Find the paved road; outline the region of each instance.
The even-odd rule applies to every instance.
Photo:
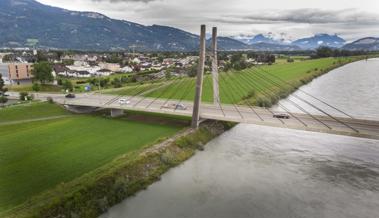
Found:
[[[201,118],[254,124],[306,130],[320,132],[327,132],[335,134],[349,135],[354,136],[379,139],[379,121],[375,121],[338,117],[334,119],[327,116],[300,114],[290,114],[291,119],[278,119],[273,117],[274,110],[257,107],[226,105],[215,105],[207,103],[203,103],[201,107]],[[149,98],[134,96],[121,96],[98,94],[79,94],[73,99],[68,99],[60,94],[36,94],[36,99],[45,99],[51,96],[55,102],[66,105],[77,106],[86,106],[103,108],[131,110],[151,112],[187,116],[191,116],[193,103],[187,101],[169,100]],[[178,104],[183,103],[187,108],[186,110],[176,110],[172,107],[163,107],[166,105]],[[122,105],[117,101],[122,98],[131,102],[126,105]]]

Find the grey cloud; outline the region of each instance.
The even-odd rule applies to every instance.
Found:
[[[243,24],[260,24],[265,23],[269,24],[276,23],[297,23],[320,24],[327,24],[334,23],[345,24],[349,23],[360,24],[373,24],[379,21],[379,14],[372,14],[365,12],[361,12],[354,9],[336,10],[307,9],[285,10],[286,11],[280,10],[264,11],[254,12],[253,14],[245,15],[229,15],[228,17],[214,20],[222,23]]]

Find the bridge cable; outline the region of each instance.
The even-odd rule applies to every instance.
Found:
[[[282,99],[287,101],[289,102],[302,111],[320,123],[325,126],[329,129],[333,129],[331,127],[316,117],[310,113],[305,109],[293,101],[289,99]],[[249,70],[248,72],[252,73],[252,75],[256,75],[255,74],[255,73]],[[264,78],[263,77],[263,80],[261,76],[261,80],[267,83]],[[273,91],[271,92],[275,94]],[[257,72],[256,74],[259,75]],[[258,78],[256,77],[255,77],[256,79]],[[273,82],[272,80],[271,82]],[[278,103],[279,105],[279,102]]]
[[[177,104],[177,105],[181,104],[184,99],[186,99],[186,98],[190,92],[190,90],[193,86],[192,87],[192,83],[195,84],[195,79],[190,78],[190,80],[180,98]],[[177,110],[177,107],[175,107],[174,112]]]
[[[156,102],[157,99],[160,98],[165,95],[167,91],[171,89],[171,84],[175,83],[179,80],[182,80],[178,77],[176,78],[168,85],[167,85],[161,93],[161,94],[156,97],[155,98],[153,101],[148,104],[145,108],[149,108],[154,102]],[[178,84],[174,84],[175,87]]]
[[[172,90],[173,88],[174,90],[165,101],[161,107],[161,108],[167,104],[178,92],[177,93],[176,88],[180,88],[183,84],[184,83],[185,85],[185,81],[186,83],[187,78],[182,78],[181,81],[180,81],[176,83],[172,86]]]
[[[220,99],[219,100],[221,101],[217,102],[222,113],[225,118],[226,115],[222,106],[221,97],[219,92],[219,97]],[[211,79],[209,79],[208,82],[210,84],[210,88],[211,88],[213,94],[213,85],[211,81]],[[219,75],[216,79],[216,81],[219,85],[220,84],[219,81],[219,79],[220,74],[217,75]],[[211,77],[209,78],[213,78],[211,73],[210,76],[207,78]]]
[[[224,90],[225,94],[229,100],[232,100],[231,102],[232,102],[232,104],[243,120],[244,118],[237,106],[233,103],[233,102],[238,102],[234,99],[234,95],[229,95],[229,93],[226,89],[226,93],[225,90],[223,87],[222,85],[221,87],[221,83],[219,83],[219,87],[223,90]],[[224,80],[224,84],[227,84],[222,74],[219,74],[219,78],[220,77],[223,82]]]
[[[328,128],[328,129],[332,129],[331,127],[319,119],[314,116],[299,105],[293,101],[289,99],[282,99],[289,102],[294,105],[294,106],[302,111],[306,114]],[[291,113],[289,109],[282,104],[280,102],[281,99],[280,98],[277,104],[281,106],[282,108],[286,108],[285,111],[289,113],[296,118],[296,116],[292,113]],[[270,85],[272,85],[260,77],[261,78],[256,77],[255,73],[249,70],[248,73],[253,73],[250,75],[254,75],[254,78],[257,79],[261,80],[267,84]],[[275,90],[274,92],[271,88],[267,88],[270,89],[270,93],[274,96],[275,96]],[[300,121],[300,117],[298,120],[304,124],[305,126],[309,126],[306,124],[302,121]]]
[[[359,133],[359,131],[351,126],[336,118],[327,112],[321,109],[315,105],[304,99],[295,94],[292,94],[292,96],[293,96],[304,102],[317,110],[331,118],[341,124],[358,133]],[[270,79],[264,76],[264,78],[270,80]],[[262,76],[262,75],[258,73],[258,74]]]
[[[276,75],[275,75],[267,70],[266,70],[261,67],[255,66],[256,68],[261,70],[273,77],[280,81],[297,90],[298,90],[303,93],[322,103],[339,112],[353,119],[354,119],[354,117],[332,105],[321,99],[305,91],[300,88],[295,87],[295,86],[279,77]]]
[[[248,80],[250,79],[245,80],[250,84],[248,85],[251,85],[255,90],[263,92],[262,93],[262,95],[266,96],[267,98],[267,96],[259,86],[258,88],[258,85],[253,81]],[[263,108],[273,115],[276,115],[269,109],[271,108],[268,108],[264,106]],[[284,120],[283,122],[280,118],[276,118],[284,125],[285,125]],[[243,75],[242,73],[241,75]]]
[[[148,97],[146,96],[148,95],[143,95],[140,100],[133,105],[133,107],[135,107],[139,104]],[[170,81],[170,83],[166,84],[166,86],[164,87],[166,87],[173,83],[175,81]],[[159,90],[161,87],[158,88],[158,89]],[[142,93],[141,91],[140,94]]]
[[[346,124],[341,121],[338,120],[321,109],[295,94],[291,94],[291,95],[300,100],[304,102],[322,113],[335,120],[339,123],[346,126],[356,132],[358,132],[357,130]],[[282,86],[269,78],[268,78],[264,76],[258,72],[254,70],[258,76],[263,77],[262,81],[263,80],[268,80],[275,85],[279,87],[284,87]],[[326,126],[330,129],[333,129],[329,126],[324,122],[309,113],[306,114],[310,115],[314,119]],[[292,101],[291,101],[295,106],[299,108],[300,107],[302,111],[307,111],[299,105]],[[253,74],[255,75],[254,72]]]
[[[246,99],[244,99],[244,101],[248,106],[255,114],[261,121],[264,121],[262,117],[258,114],[250,102]],[[230,79],[231,77],[231,82],[233,80],[236,82],[234,83],[238,83],[237,87],[239,86],[240,87],[243,89],[244,89],[245,85],[244,83],[240,82],[234,77],[235,79],[236,80],[232,79],[233,77],[230,72],[230,75],[226,70],[225,74],[229,76]],[[242,98],[244,96],[244,92],[237,88],[239,91],[242,95],[241,94]],[[247,90],[250,88],[245,89]],[[232,84],[234,84],[233,82]]]
[[[245,73],[241,73],[242,76],[248,79],[247,80],[247,81],[251,81],[254,85],[255,84],[255,87],[259,89],[263,95],[269,98],[271,98],[270,94],[267,93],[263,87],[257,85],[259,83],[254,83],[256,82],[254,80],[250,80],[251,78],[246,75],[243,74]],[[288,113],[302,124],[307,127],[308,125],[292,113],[285,106],[278,102],[278,105],[281,107]],[[278,118],[282,124],[285,124],[283,120]],[[270,110],[266,108],[268,111],[274,115],[274,113]],[[275,96],[274,94],[273,96]],[[272,95],[272,92],[271,93]]]

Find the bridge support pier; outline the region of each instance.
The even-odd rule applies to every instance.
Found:
[[[196,91],[194,101],[192,119],[192,125],[191,123],[192,128],[197,128],[199,127],[200,115],[200,108],[202,93],[203,79],[205,60],[206,39],[206,27],[205,25],[201,25],[200,44],[200,50],[198,68],[196,84]]]
[[[120,109],[111,109],[111,117],[119,117],[124,115],[124,110]]]

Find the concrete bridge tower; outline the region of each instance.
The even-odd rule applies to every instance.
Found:
[[[202,93],[203,80],[204,70],[205,59],[206,45],[206,27],[205,25],[201,25],[200,42],[200,48],[199,59],[197,76],[196,81],[196,85],[194,103],[193,108],[192,121],[192,125],[191,123],[192,128],[197,128],[199,127],[200,115],[200,108]]]
[[[219,105],[221,102],[220,103],[219,89],[218,66],[217,47],[217,27],[213,27],[212,32],[212,52],[211,56],[212,60],[212,70],[213,88],[213,101],[215,105]]]
[[[192,128],[198,128],[200,119],[200,111],[203,83],[204,70],[206,50],[206,26],[202,24],[201,28],[200,39],[200,50],[198,68],[197,76],[196,81],[196,88],[192,118]],[[212,33],[212,50],[211,54],[212,64],[213,91],[213,98],[214,104],[220,104],[219,89],[218,67],[217,48],[217,28],[213,26]]]

